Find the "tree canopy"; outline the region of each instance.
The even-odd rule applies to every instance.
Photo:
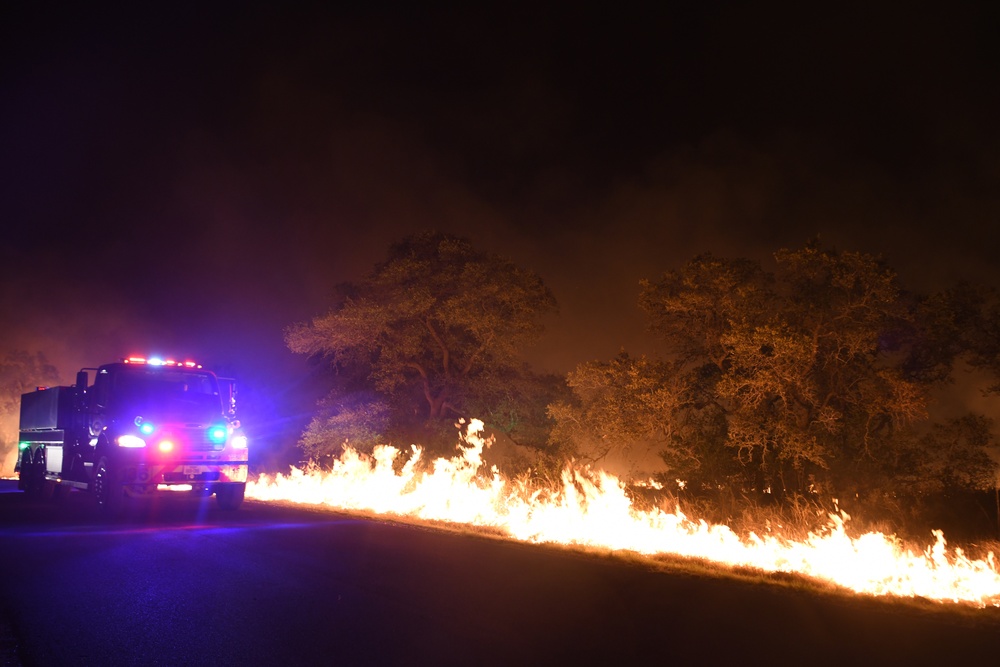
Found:
[[[379,427],[404,418],[405,411],[432,421],[462,416],[469,402],[483,393],[476,385],[522,370],[521,350],[541,334],[543,316],[556,310],[555,299],[539,277],[504,258],[475,249],[468,240],[437,232],[427,232],[404,239],[390,248],[387,259],[362,281],[339,286],[335,303],[327,313],[287,328],[285,338],[291,351],[327,359],[340,374],[349,378],[329,401],[334,413],[342,412],[339,400],[356,389],[373,391],[368,407],[350,407],[363,413],[372,438],[379,436]],[[384,406],[376,409],[371,403],[380,401]]]
[[[862,253],[840,252],[811,243],[798,250],[781,250],[774,254],[774,270],[767,272],[759,262],[702,255],[655,281],[642,281],[640,304],[664,348],[665,360],[656,362],[623,356],[609,363],[583,364],[569,378],[576,401],[552,405],[555,441],[573,440],[594,453],[638,439],[656,442],[672,474],[686,476],[707,486],[736,483],[741,490],[844,493],[882,487],[894,474],[910,478],[915,489],[935,477],[974,485],[995,476],[995,467],[982,452],[991,442],[987,423],[972,417],[929,428],[928,407],[931,389],[947,380],[957,356],[972,349],[964,324],[982,310],[972,291],[956,290],[924,298],[902,290],[895,273],[879,259]],[[996,347],[979,335],[976,361],[985,368],[994,363]]]

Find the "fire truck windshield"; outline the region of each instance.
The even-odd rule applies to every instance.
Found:
[[[190,421],[207,421],[219,418],[222,413],[222,405],[216,380],[212,374],[171,368],[136,366],[121,369],[115,375],[111,384],[110,404],[114,410],[131,412],[150,418]]]

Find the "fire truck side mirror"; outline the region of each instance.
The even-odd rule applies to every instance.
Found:
[[[76,378],[76,385],[79,390],[85,391],[88,385],[89,378],[87,372],[82,370],[77,373]]]
[[[234,378],[218,377],[220,388],[221,397],[224,405],[224,411],[231,421],[236,417],[236,384]]]

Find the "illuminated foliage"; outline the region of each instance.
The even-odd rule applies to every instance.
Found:
[[[637,360],[624,355],[609,363],[582,364],[569,378],[577,400],[551,407],[557,426],[552,435],[598,455],[631,442],[654,439],[673,475],[705,475],[704,484],[729,485],[733,468],[719,462],[726,457],[738,464],[740,491],[782,493],[848,493],[886,486],[895,473],[910,475],[913,489],[934,487],[933,479],[974,486],[992,478],[995,468],[983,451],[991,442],[988,429],[975,428],[975,418],[934,430],[931,436],[918,437],[927,424],[930,389],[948,380],[956,358],[969,348],[969,323],[982,315],[982,303],[974,291],[958,289],[930,297],[916,297],[901,290],[894,272],[870,254],[830,251],[813,242],[798,250],[781,250],[774,254],[775,270],[767,273],[757,261],[701,255],[655,282],[643,281],[640,304],[647,314],[651,331],[662,341],[669,363]],[[982,344],[978,362],[988,366],[990,346]]]
[[[925,391],[894,368],[881,340],[886,333],[906,328],[909,316],[893,273],[874,258],[860,253],[836,253],[811,244],[798,251],[782,250],[775,254],[776,272],[767,274],[757,262],[700,256],[679,271],[668,272],[658,283],[644,282],[641,303],[649,316],[651,327],[682,363],[681,373],[697,372],[711,383],[704,390],[712,392],[726,416],[727,442],[751,474],[753,487],[802,489],[830,476],[829,469],[846,457],[854,459],[868,455],[872,439],[891,437],[894,428],[911,423],[925,413]],[[710,365],[711,375],[700,369]]]
[[[356,450],[370,453],[376,445],[384,443],[390,426],[389,406],[385,402],[373,397],[368,400],[358,401],[356,396],[342,397],[331,395],[320,403],[319,409],[304,432],[299,444],[303,452],[311,459],[322,463],[325,456],[338,455],[347,444]]]
[[[465,413],[467,404],[476,398],[480,380],[521,370],[520,349],[542,332],[541,317],[555,309],[555,301],[538,276],[501,257],[475,250],[468,241],[445,234],[428,232],[407,239],[391,247],[388,258],[361,282],[341,287],[341,296],[328,313],[286,329],[286,341],[291,351],[326,358],[341,373],[364,378],[371,389],[397,405],[421,406],[420,416],[434,420],[451,420]]]
[[[525,366],[519,369],[492,370],[482,375],[473,394],[467,399],[467,414],[478,415],[492,428],[503,433],[515,444],[534,448],[535,450],[548,449],[548,440],[552,425],[545,406],[558,401],[568,399],[570,395],[564,376],[551,374],[536,374]]]
[[[741,323],[750,326],[762,319],[768,306],[771,277],[764,273],[758,263],[746,259],[729,260],[716,258],[707,254],[696,257],[681,271],[668,271],[655,286],[646,280],[641,282],[640,306],[647,314],[650,330],[658,335],[672,356],[686,363],[710,363],[722,369],[728,354],[721,339]],[[741,319],[732,319],[738,313]]]
[[[613,451],[629,453],[654,450],[668,463],[672,474],[694,485],[712,483],[736,473],[734,461],[724,456],[725,423],[719,406],[702,392],[703,387],[696,374],[680,373],[680,364],[650,361],[644,357],[634,358],[623,352],[610,362],[591,362],[582,364],[568,376],[568,383],[574,394],[573,399],[549,405],[549,413],[556,423],[551,435],[552,442],[565,449],[572,449],[585,460],[598,462]]]

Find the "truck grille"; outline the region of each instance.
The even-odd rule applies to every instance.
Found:
[[[209,439],[208,432],[208,427],[189,427],[183,429],[181,434],[190,451],[203,451],[220,450],[224,448],[224,443],[214,443]]]

